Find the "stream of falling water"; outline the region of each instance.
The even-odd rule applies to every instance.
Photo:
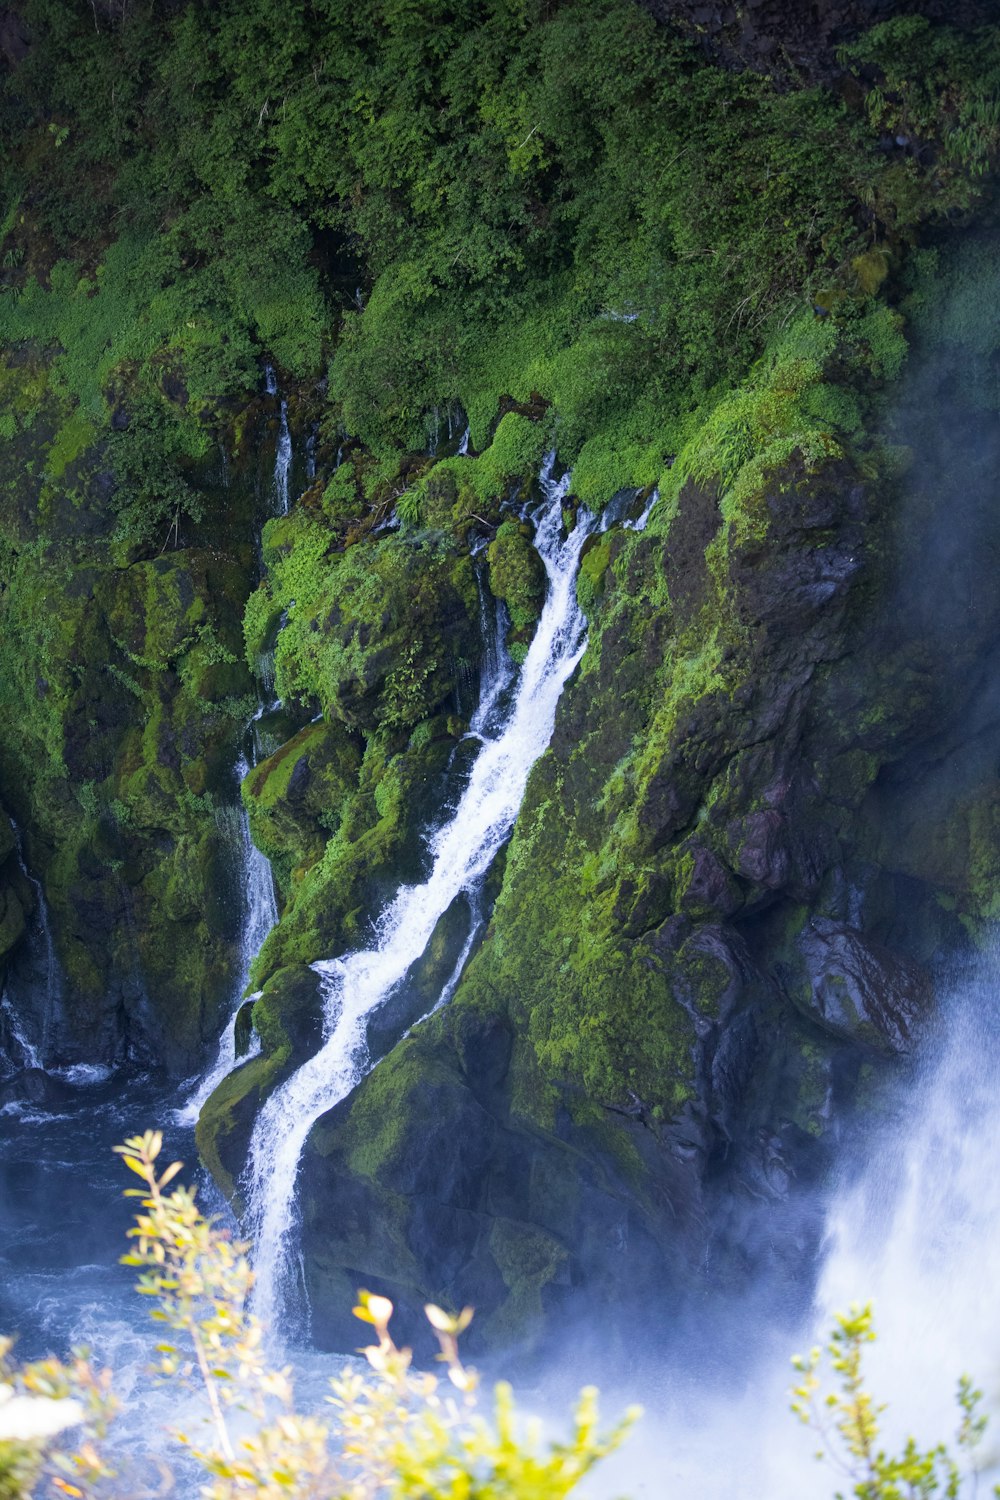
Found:
[[[214,1063],[176,1114],[178,1123],[195,1125],[202,1107],[213,1091],[236,1065],[236,1020],[249,980],[252,963],[278,917],[273,878],[269,861],[252,842],[246,810],[241,806],[238,810],[237,826],[239,831],[243,918],[240,939],[240,964],[234,991],[234,1010],[220,1038]],[[236,782],[241,783],[251,768],[245,756],[241,756],[235,768]],[[251,1045],[259,1047],[259,1041],[255,1037]]]
[[[562,537],[562,505],[568,481],[554,482],[550,456],[540,478],[544,501],[538,513],[535,544],[546,570],[549,592],[508,713],[495,724],[496,688],[485,673],[481,704],[470,726],[483,744],[453,816],[429,838],[432,872],[423,884],[402,888],[379,920],[377,942],[369,949],[313,965],[323,978],[326,1038],[320,1050],[268,1098],[255,1124],[247,1173],[248,1218],[255,1241],[256,1309],[275,1329],[294,1281],[296,1223],[295,1188],[300,1155],[312,1124],[352,1089],[370,1065],[365,1043],[365,1020],[387,997],[424,950],[439,919],[462,892],[476,893],[493,859],[512,829],[532,765],[550,741],[559,694],[584,651],[586,624],[575,600],[575,578],[581,549],[595,522],[582,514],[570,536]]]
[[[290,477],[293,452],[288,420],[287,399],[280,398],[279,428],[273,482],[273,491],[280,515],[288,514],[290,503]],[[276,372],[269,363],[265,368],[265,387],[268,395],[279,395]]]
[[[183,1104],[174,1113],[178,1124],[194,1125],[205,1102],[236,1064],[236,1019],[248,984],[252,963],[278,917],[273,876],[268,859],[253,845],[246,808],[238,806],[236,823],[239,860],[242,876],[242,924],[240,938],[240,965],[236,980],[234,1009],[221,1035],[214,1061]],[[261,718],[279,705],[273,700],[274,686],[273,650],[258,672],[258,690],[264,696],[249,724],[250,760],[242,753],[233,771],[239,786],[258,759]],[[293,452],[287,417],[287,404],[282,398],[280,422],[271,489],[282,514],[288,513],[290,477]],[[269,395],[279,394],[274,367],[265,366],[265,388]],[[255,1037],[250,1046],[260,1046]]]

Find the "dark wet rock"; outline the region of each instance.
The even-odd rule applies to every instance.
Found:
[[[72,1096],[73,1091],[68,1085],[39,1068],[32,1067],[23,1070],[5,1081],[0,1081],[0,1108],[12,1104],[24,1104],[43,1111],[55,1112]]]
[[[253,1018],[252,1014],[255,1001],[251,999],[244,1002],[237,1011],[234,1023],[234,1049],[237,1060],[244,1058],[250,1049],[253,1036]]]
[[[854,930],[817,916],[809,922],[797,941],[808,975],[808,987],[793,988],[789,995],[800,1009],[833,1035],[861,1043],[887,1055],[904,1055],[914,1048],[921,1022],[927,1018],[934,995],[930,977],[918,964],[886,949]]]

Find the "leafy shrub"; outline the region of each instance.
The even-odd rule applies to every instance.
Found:
[[[959,1458],[943,1443],[924,1450],[911,1436],[896,1455],[886,1451],[880,1441],[880,1419],[886,1409],[867,1390],[863,1372],[863,1350],[875,1337],[872,1305],[854,1305],[848,1314],[838,1315],[825,1348],[814,1347],[809,1355],[792,1360],[800,1378],[793,1390],[792,1412],[821,1438],[821,1447],[816,1457],[830,1461],[851,1485],[850,1494],[857,1500],[930,1500],[937,1494],[953,1499],[976,1490],[975,1454],[988,1423],[981,1411],[982,1394],[965,1375],[959,1381],[957,1395],[959,1419],[956,1441]],[[822,1374],[827,1366],[840,1387],[822,1394]],[[991,1493],[1000,1496],[1000,1484]]]

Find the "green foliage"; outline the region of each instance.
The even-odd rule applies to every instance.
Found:
[[[937,148],[941,155],[933,190],[941,201],[938,211],[952,211],[975,203],[979,180],[992,168],[1000,151],[1000,59],[990,38],[982,49],[970,48],[956,32],[935,27],[924,17],[901,17],[877,26],[859,40],[842,49],[841,60],[858,72],[878,68],[882,79],[869,93],[865,104],[872,126],[906,142],[914,139]],[[920,172],[915,163],[906,163],[914,184]],[[908,199],[896,187],[897,213]],[[894,168],[888,167],[882,173],[883,182],[890,179]]]
[[[761,487],[765,474],[782,466],[796,449],[810,468],[842,453],[839,443],[815,412],[816,401],[804,405],[803,395],[815,392],[823,378],[824,363],[838,344],[836,330],[808,316],[796,324],[753,372],[749,380],[722,400],[682,454],[670,478],[673,489],[689,477],[702,484],[715,480],[719,485],[725,515],[740,515]]]
[[[399,496],[396,502],[396,514],[402,522],[409,526],[418,526],[422,518],[422,496],[418,491],[410,490]]]
[[[472,8],[353,7],[340,0],[288,10],[253,2],[172,10],[128,5],[108,28],[54,0],[25,0],[34,47],[4,86],[0,109],[11,144],[11,178],[2,225],[10,295],[0,300],[0,338],[50,347],[58,385],[99,429],[116,386],[170,391],[192,450],[218,401],[252,387],[263,352],[296,376],[313,377],[331,351],[328,391],[340,424],[388,461],[423,445],[429,412],[458,399],[470,417],[473,447],[486,448],[504,397],[551,402],[562,459],[576,460],[579,497],[595,508],[622,485],[648,486],[683,444],[691,411],[723,383],[734,384],[801,307],[825,301],[840,319],[860,299],[885,295],[918,227],[928,219],[977,213],[1000,141],[1000,45],[996,26],[970,37],[913,17],[878,26],[844,55],[872,88],[864,111],[821,89],[777,91],[766,79],[708,68],[699,53],[629,0],[569,0],[560,6],[487,0]],[[476,474],[478,500],[524,468],[527,454],[505,452],[506,438]],[[915,147],[885,152],[886,134]]]
[[[204,499],[185,477],[181,468],[185,454],[185,435],[175,414],[162,401],[145,400],[134,414],[126,431],[113,433],[108,441],[108,453],[117,482],[112,502],[117,521],[113,540],[125,551],[153,547],[163,551],[169,543],[178,546],[182,521],[200,521],[204,515]]]
[[[880,1443],[880,1419],[886,1408],[878,1403],[866,1386],[863,1369],[864,1347],[875,1340],[873,1310],[869,1305],[853,1305],[849,1313],[838,1315],[826,1346],[792,1360],[801,1380],[793,1389],[792,1411],[819,1436],[821,1446],[816,1458],[830,1460],[851,1486],[849,1494],[857,1500],[929,1500],[937,1494],[955,1500],[976,1485],[975,1468],[963,1473],[963,1466],[944,1443],[924,1450],[911,1436],[898,1454],[887,1453]],[[960,1417],[955,1443],[965,1465],[970,1465],[988,1424],[981,1410],[982,1394],[965,1375],[959,1381],[957,1399]],[[823,1395],[822,1376],[825,1362],[838,1387]],[[1000,1496],[1000,1484],[991,1493]]]

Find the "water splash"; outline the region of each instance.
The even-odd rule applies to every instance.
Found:
[[[873,1142],[862,1176],[837,1194],[828,1222],[828,1249],[818,1293],[820,1329],[829,1326],[833,1313],[857,1301],[873,1301],[878,1340],[866,1358],[873,1388],[890,1406],[890,1431],[897,1422],[928,1444],[951,1437],[958,1422],[954,1397],[959,1376],[968,1371],[995,1401],[1000,1392],[1000,1301],[993,1291],[1000,1266],[1000,1179],[996,1166],[996,1143],[1000,1133],[1000,1024],[995,1005],[1000,966],[994,957],[980,973],[963,981],[952,996],[942,1033],[930,1039],[923,1077],[900,1094],[894,1120]]]
[[[633,520],[626,520],[623,524],[625,529],[641,532],[645,530],[653,509],[660,498],[658,487],[654,488],[641,515]]]
[[[480,723],[484,743],[453,816],[429,838],[432,872],[421,885],[401,889],[378,923],[376,941],[370,949],[313,965],[323,980],[326,1040],[320,1050],[268,1098],[256,1121],[246,1176],[248,1217],[255,1239],[256,1309],[276,1328],[291,1291],[297,1232],[295,1186],[301,1153],[312,1124],[355,1086],[372,1063],[365,1046],[365,1022],[422,954],[441,916],[461,893],[477,891],[496,854],[511,832],[532,766],[550,742],[559,695],[585,649],[585,622],[575,600],[575,578],[580,552],[595,523],[582,514],[573,533],[562,539],[562,505],[569,483],[552,480],[554,456],[550,454],[540,478],[544,501],[538,516],[535,543],[548,577],[548,596],[508,714],[495,729],[484,711],[495,685],[484,676]]]
[[[41,1069],[42,1061],[40,1053],[27,1036],[20,1018],[5,989],[0,997],[0,1010],[4,1018],[2,1029],[13,1046],[5,1050],[0,1048],[0,1076],[24,1069]]]
[[[795,1340],[801,1350],[826,1342],[836,1315],[856,1303],[872,1302],[878,1340],[864,1349],[865,1384],[880,1404],[881,1446],[897,1453],[911,1434],[923,1449],[944,1441],[953,1448],[959,1415],[954,1396],[960,1376],[967,1372],[984,1391],[991,1419],[980,1476],[984,1496],[997,1477],[996,1413],[1000,1399],[1000,1302],[993,1290],[1000,1267],[1000,1176],[996,1169],[996,1143],[1000,1135],[1000,1017],[996,1005],[1000,963],[996,955],[953,984],[936,1031],[925,1039],[922,1062],[882,1096],[882,1125],[867,1121],[859,1150],[846,1151],[839,1182],[830,1191],[822,1265],[813,1308]],[[830,1494],[836,1477],[830,1465],[816,1465],[817,1437],[789,1417],[793,1345],[786,1333],[779,1341],[752,1310],[746,1313],[744,1343],[759,1350],[759,1362],[742,1385],[719,1392],[685,1383],[683,1372],[665,1371],[655,1405],[642,1393],[651,1417],[602,1477],[613,1490],[640,1496],[692,1492],[707,1500],[727,1500],[735,1494],[779,1500]]]

